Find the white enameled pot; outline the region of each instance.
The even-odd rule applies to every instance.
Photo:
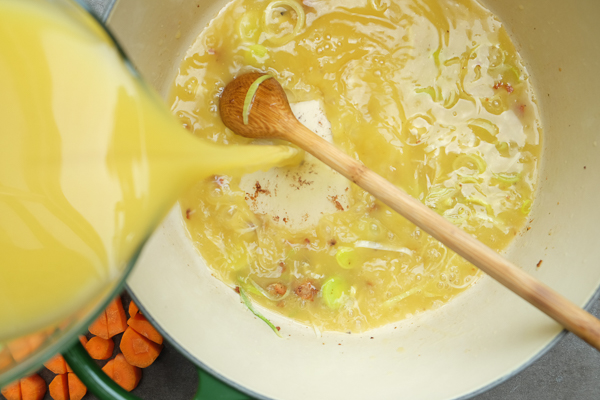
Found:
[[[211,275],[187,235],[178,209],[174,209],[151,239],[127,284],[136,298],[168,337],[196,363],[230,384],[258,398],[287,399],[453,399],[472,395],[514,374],[554,343],[562,329],[554,322],[487,276],[447,305],[405,321],[359,335],[328,333],[319,336],[312,330],[265,311],[285,335],[280,339],[240,303],[239,296]],[[600,2],[596,0],[563,1],[553,0],[489,0],[481,1],[505,23],[525,61],[536,90],[544,124],[543,159],[538,192],[531,215],[531,229],[516,239],[507,254],[509,259],[580,306],[585,306],[594,296],[600,283],[600,41]],[[225,1],[181,0],[117,0],[107,22],[143,76],[165,96],[187,47],[214,15],[225,5]]]

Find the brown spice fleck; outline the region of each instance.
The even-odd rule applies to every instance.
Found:
[[[509,84],[511,83],[498,82],[496,83],[495,83],[493,87],[494,89],[498,89],[503,87],[509,94],[513,92],[514,90],[514,88]]]
[[[186,219],[191,219],[191,217],[195,212],[196,211],[189,208],[187,209],[186,210]]]
[[[329,242],[329,245],[332,246],[336,245],[337,241],[335,239],[331,239]]]
[[[294,178],[294,182],[297,182],[297,184],[295,184],[293,183],[289,185],[297,190],[300,190],[301,187],[310,185],[315,182],[313,181],[309,181],[301,178],[303,177],[299,174],[295,174]]]
[[[337,195],[335,196],[328,196],[328,199],[335,205],[336,209],[340,211],[344,211],[344,209],[340,202],[338,201],[338,197]]]
[[[543,262],[543,260],[540,260],[537,264],[537,268],[540,268]]]
[[[240,294],[240,289],[237,285],[234,289],[235,292],[239,294]]]
[[[250,199],[254,201],[256,201],[257,198],[259,194],[271,195],[270,191],[263,189],[259,181],[256,181],[254,188],[254,190],[255,190],[253,194],[247,193],[245,198],[246,200]]]

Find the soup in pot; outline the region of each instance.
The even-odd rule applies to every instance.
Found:
[[[536,188],[541,146],[540,118],[528,71],[500,21],[474,0],[293,0],[275,1],[235,0],[222,10],[190,47],[180,66],[170,97],[172,109],[183,125],[198,136],[223,144],[241,144],[253,142],[226,129],[219,117],[218,103],[222,88],[241,72],[266,71],[281,83],[300,120],[369,167],[493,249],[502,252],[525,226]],[[361,332],[441,306],[474,283],[481,272],[357,186],[331,172],[307,155],[301,164],[252,175],[218,175],[197,184],[180,202],[190,236],[216,277],[232,287],[240,286],[258,304],[320,330]]]

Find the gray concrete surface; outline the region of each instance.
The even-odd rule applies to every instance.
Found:
[[[517,375],[487,391],[474,397],[473,400],[497,400],[501,399],[520,400],[569,400],[576,399],[585,400],[600,399],[600,354],[569,332],[557,345],[535,362]],[[133,393],[144,399],[153,399],[185,400],[193,398],[197,383],[197,378],[193,364],[167,344],[160,357],[152,367],[145,370],[141,384]],[[103,17],[111,0],[86,0],[94,12]],[[594,314],[600,318],[600,301],[596,301],[590,309]],[[96,399],[88,394],[84,400]]]

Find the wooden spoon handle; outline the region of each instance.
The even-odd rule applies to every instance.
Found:
[[[310,153],[326,164],[358,185],[461,256],[568,329],[598,350],[600,350],[600,321],[596,318],[544,284],[534,278],[467,233],[452,224],[426,206],[334,146],[313,133],[296,120],[284,138]]]

